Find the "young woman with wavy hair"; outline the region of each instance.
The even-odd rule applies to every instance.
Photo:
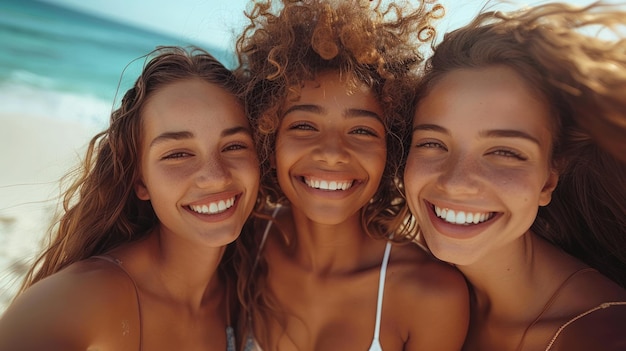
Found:
[[[468,25],[446,35],[427,63],[424,77],[418,89],[410,149],[404,176],[407,201],[421,228],[422,239],[435,256],[454,265],[464,274],[471,286],[472,299],[470,330],[463,350],[622,350],[626,349],[626,180],[626,38],[626,12],[623,7],[598,4],[583,7],[554,3],[509,13],[485,12]]]
[[[0,320],[0,349],[5,350],[220,350],[235,350],[230,317],[236,302],[234,268],[231,261],[233,248],[227,248],[239,235],[257,200],[259,179],[258,161],[251,130],[239,97],[240,85],[230,71],[209,54],[201,50],[166,47],[153,52],[134,86],[126,92],[119,108],[112,113],[109,127],[91,140],[84,163],[64,195],[63,212],[48,246],[29,273],[21,292]]]

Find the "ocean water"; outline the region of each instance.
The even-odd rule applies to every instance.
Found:
[[[0,112],[12,112],[40,114],[44,111],[47,116],[58,118],[75,118],[102,121],[107,121],[119,83],[121,95],[129,87],[140,72],[143,60],[138,60],[122,73],[129,63],[154,49],[157,45],[191,45],[195,44],[161,34],[99,18],[43,2],[28,0],[1,0],[0,5]],[[231,68],[234,61],[232,53],[198,44]]]
[[[111,111],[134,81],[141,70],[144,60],[140,58],[160,45],[195,45],[183,40],[70,10],[42,2],[27,0],[0,0],[0,146],[3,150],[0,154],[0,315],[15,294],[25,272],[41,249],[45,234],[59,203],[58,179],[79,161],[83,148],[92,135],[106,127]],[[234,55],[227,51],[200,45],[229,67],[234,67]]]

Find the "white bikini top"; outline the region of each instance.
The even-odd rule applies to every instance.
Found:
[[[386,277],[386,273],[392,245],[389,241],[386,245],[381,267],[379,278],[377,302],[375,322],[375,327],[373,339],[368,351],[382,351],[382,346],[379,339],[380,337],[380,331],[382,315],[382,305],[384,294],[385,283]],[[254,263],[253,270],[255,269],[259,259],[260,253],[262,250],[266,241],[267,236],[271,227],[272,222],[270,220],[266,226],[259,248],[259,253],[256,258]],[[262,351],[255,339],[249,339],[248,340],[245,350],[251,350]],[[275,218],[282,206],[277,206],[272,213],[272,218]]]

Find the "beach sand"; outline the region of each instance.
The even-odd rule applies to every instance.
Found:
[[[0,145],[3,151],[0,155],[0,314],[5,310],[7,305],[13,297],[33,259],[39,252],[49,226],[59,203],[60,178],[80,162],[90,138],[103,127],[94,124],[27,115],[5,114],[0,113]]]

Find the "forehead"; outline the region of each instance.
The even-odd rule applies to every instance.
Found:
[[[168,84],[160,88],[151,95],[144,106],[142,113],[143,122],[147,132],[151,132],[155,128],[173,129],[181,125],[200,128],[204,126],[219,123],[247,123],[242,105],[235,96],[227,91],[219,85],[207,82],[199,78],[191,78]]]
[[[542,96],[522,77],[512,69],[504,66],[493,66],[488,68],[472,69],[461,69],[450,71],[444,75],[431,86],[427,94],[418,102],[417,109],[418,115],[426,108],[453,112],[458,115],[464,115],[468,118],[481,116],[486,120],[490,119],[495,120],[502,119],[496,113],[520,118],[524,115],[542,115],[545,123],[550,125],[550,109],[548,104]]]
[[[452,130],[456,130],[465,134],[488,129],[498,129],[519,130],[536,136],[548,145],[552,143],[553,116],[549,105],[536,91],[532,89],[529,83],[512,69],[504,66],[494,66],[489,68],[473,69],[459,69],[447,73],[432,85],[427,95],[418,102],[414,123],[419,124],[426,123],[443,125]]]
[[[367,85],[357,80],[349,79],[342,77],[338,71],[326,71],[317,75],[314,80],[305,81],[298,89],[295,89],[290,92],[285,102],[285,109],[294,105],[305,104],[323,105],[328,108],[357,108],[371,110],[382,116],[382,109],[378,98],[373,89]]]

